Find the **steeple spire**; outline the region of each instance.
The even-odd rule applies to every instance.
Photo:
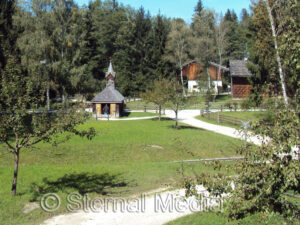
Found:
[[[112,62],[112,60],[110,60],[110,65],[109,63],[108,71],[106,73],[106,78],[111,74],[115,79],[116,74],[113,69]]]
[[[110,63],[108,69],[107,73],[106,71],[106,77],[105,75],[106,81],[106,86],[109,87],[109,86],[115,88],[115,81],[114,83],[116,75],[116,74],[114,70],[113,71],[112,61],[110,58]]]

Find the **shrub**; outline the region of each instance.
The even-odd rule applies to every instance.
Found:
[[[242,104],[240,104],[242,109],[245,110],[247,110],[251,108],[251,104],[249,100],[250,99],[245,99],[240,103]]]
[[[232,108],[232,103],[228,102],[227,103],[226,102],[224,106],[227,107],[230,111]]]
[[[210,102],[213,101],[214,96],[213,95],[211,90],[207,90],[206,94],[205,95],[205,100],[206,102]]]

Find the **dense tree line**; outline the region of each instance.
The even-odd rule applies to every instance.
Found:
[[[104,75],[111,57],[118,73],[116,85],[123,95],[135,95],[145,91],[148,85],[160,77],[175,77],[184,64],[193,59],[205,64],[209,61],[219,61],[219,55],[216,47],[217,39],[216,34],[219,26],[228,27],[225,38],[228,44],[224,44],[223,59],[221,63],[227,64],[230,58],[238,58],[242,59],[245,55],[245,45],[244,40],[239,38],[242,29],[246,27],[244,18],[241,23],[233,11],[228,11],[224,17],[218,16],[212,11],[205,8],[200,0],[197,5],[191,26],[181,19],[170,19],[160,15],[152,16],[142,8],[137,10],[120,4],[116,1],[107,0],[103,1],[99,0],[91,2],[85,7],[80,8],[71,0],[31,0],[27,1],[19,1],[15,9],[14,14],[9,23],[15,26],[14,33],[18,33],[14,42],[19,55],[21,64],[29,74],[36,74],[35,78],[41,80],[48,100],[52,97],[64,97],[76,94],[81,94],[86,97],[90,97],[96,92],[101,90],[105,86]],[[184,33],[184,49],[179,60],[177,55],[176,35]],[[2,43],[9,41],[6,37]],[[7,13],[7,8],[2,12]]]
[[[239,18],[235,12],[228,10],[224,16],[218,14],[204,6],[201,0],[197,2],[191,25],[180,19],[171,19],[160,15],[152,16],[142,8],[136,10],[112,0],[96,0],[81,8],[76,5],[73,0],[30,0],[19,1],[12,17],[7,22],[6,27],[14,26],[10,33],[6,33],[1,36],[1,45],[9,50],[14,49],[20,57],[20,63],[27,72],[42,82],[48,101],[51,96],[62,97],[79,94],[90,99],[95,92],[99,91],[105,86],[104,77],[110,58],[113,60],[115,68],[118,73],[116,85],[123,95],[136,95],[146,90],[148,85],[160,77],[177,77],[184,64],[195,59],[206,67],[211,60],[227,67],[230,60],[249,58],[256,66],[251,69],[255,75],[252,80],[256,93],[266,90],[266,86],[277,93],[281,92],[280,80],[278,74],[273,40],[265,1],[262,0],[252,4],[250,13],[244,8]],[[299,17],[297,13],[299,2],[290,0],[280,1],[270,0],[276,24],[280,53],[283,58],[283,66],[289,95],[294,97],[297,92],[299,79],[299,51],[297,45],[299,41]],[[7,18],[10,9],[7,1],[1,1],[2,17]],[[203,80],[210,85],[208,72],[203,70]],[[1,52],[0,56],[2,67],[6,60]],[[183,77],[179,75],[182,85],[184,85]]]

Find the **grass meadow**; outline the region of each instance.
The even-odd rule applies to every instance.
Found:
[[[170,186],[175,187],[182,179],[180,168],[182,164],[170,163],[168,162],[188,159],[222,157],[228,157],[235,156],[237,147],[242,143],[238,140],[181,124],[180,129],[176,131],[173,127],[174,122],[168,119],[164,119],[160,122],[155,119],[149,120],[127,121],[102,121],[88,120],[81,128],[94,127],[97,133],[96,137],[90,141],[73,135],[68,142],[54,146],[48,143],[40,143],[33,149],[23,149],[20,156],[20,167],[18,180],[17,197],[12,197],[10,193],[13,171],[13,156],[7,153],[4,145],[0,145],[0,224],[10,225],[27,224],[38,224],[47,218],[66,211],[66,197],[68,193],[77,192],[91,196],[128,196],[162,187]],[[38,208],[26,214],[22,212],[24,207],[28,202],[39,202],[42,195],[50,192],[58,194],[63,202],[59,210],[54,213],[47,213]],[[214,168],[200,163],[187,163],[185,167],[185,175],[191,175],[195,172],[214,172]],[[55,141],[59,142],[68,134],[61,134]]]

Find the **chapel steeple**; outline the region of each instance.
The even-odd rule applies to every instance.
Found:
[[[115,88],[115,80],[116,74],[114,70],[113,71],[112,60],[110,60],[110,65],[109,63],[108,71],[106,73],[106,77],[105,75],[106,81],[106,85],[107,87],[110,86],[114,88]]]

